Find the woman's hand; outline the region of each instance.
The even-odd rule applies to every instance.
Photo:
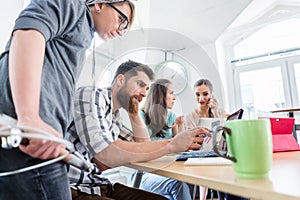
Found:
[[[208,105],[212,110],[216,110],[218,106],[218,104],[217,99],[212,96],[209,101],[208,104]]]
[[[183,120],[183,116],[178,116],[175,120],[173,125],[172,126],[172,131],[174,137],[178,132],[180,132],[182,130]]]
[[[183,116],[178,116],[175,120],[175,121],[173,126],[177,126],[175,125],[180,126],[183,122]]]
[[[212,96],[209,101],[208,104],[208,105],[212,112],[214,116],[215,117],[219,117],[218,114],[219,116],[218,109],[218,103],[217,99]]]

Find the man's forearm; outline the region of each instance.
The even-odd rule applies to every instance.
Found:
[[[129,163],[147,161],[158,158],[167,154],[171,152],[169,146],[170,140],[165,140],[161,141],[156,141],[140,143],[136,143],[123,141],[117,141],[113,143],[106,148],[95,156],[94,158],[102,163],[107,166],[112,168],[113,167],[121,166]]]
[[[132,128],[132,130],[134,134],[134,138],[135,142],[145,142],[150,141],[150,137],[148,131],[148,130],[144,122],[138,114],[136,115],[131,115],[133,114],[129,115]]]
[[[137,162],[147,161],[158,158],[167,154],[177,152],[186,151],[190,149],[199,149],[200,145],[203,141],[203,137],[198,136],[204,134],[209,134],[208,130],[203,128],[196,128],[179,133],[173,138],[166,140],[153,141],[141,143],[122,141],[119,140],[112,143],[106,148],[94,156],[94,158],[105,165],[109,167],[115,167],[123,165],[128,163]]]

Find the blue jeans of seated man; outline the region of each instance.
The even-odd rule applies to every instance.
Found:
[[[58,162],[50,165],[14,175],[6,176],[0,176],[0,199],[7,200],[66,200],[71,200],[71,194],[67,174],[66,165],[62,162]],[[0,148],[0,172],[4,172],[11,171],[16,169],[21,168],[42,162],[41,160],[33,158],[27,155],[22,152],[17,148],[8,150],[4,150]]]
[[[237,196],[230,194],[225,193],[225,199],[228,200],[248,200],[246,198]]]
[[[172,179],[157,175],[149,173],[143,173],[139,188],[144,190],[158,194],[159,194],[166,197],[170,200],[191,200],[191,196],[188,184]]]

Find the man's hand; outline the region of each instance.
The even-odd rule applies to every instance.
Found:
[[[129,107],[128,110],[129,114],[138,114],[139,108],[139,104],[142,100],[143,97],[138,95],[133,95],[135,96],[130,97],[129,103]]]
[[[65,153],[66,151],[64,145],[61,144],[56,142],[50,141],[43,139],[32,139],[28,138],[28,142],[19,146],[20,150],[29,155],[35,158],[39,158],[44,160],[47,159],[55,158],[59,156],[64,152]],[[39,118],[39,119],[32,120],[34,119],[26,120],[22,119],[18,120],[17,125],[20,126],[25,126],[39,129],[45,131],[54,136],[60,138],[63,136],[56,131],[50,126],[44,122]],[[31,134],[35,134],[37,133],[33,133]]]
[[[171,150],[171,152],[181,152],[186,151],[192,149],[200,149],[201,145],[202,144],[204,139],[203,137],[204,135],[208,135],[210,134],[208,130],[203,128],[194,128],[196,129],[192,129],[184,131],[179,133],[173,138],[172,138],[170,143],[169,143]]]

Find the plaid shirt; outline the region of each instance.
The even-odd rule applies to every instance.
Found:
[[[133,132],[122,124],[119,110],[113,113],[112,110],[112,101],[111,88],[100,89],[96,88],[94,91],[92,87],[81,87],[76,92],[74,102],[74,123],[69,129],[66,135],[66,139],[70,141],[74,144],[76,150],[82,154],[86,160],[90,162],[93,157],[119,138],[123,140],[132,141],[133,139]],[[110,181],[101,175],[101,172],[94,163],[94,168],[89,172],[84,171],[72,166],[69,167],[69,177],[71,188],[90,194],[96,194],[101,195],[99,186],[105,184],[110,184]]]

